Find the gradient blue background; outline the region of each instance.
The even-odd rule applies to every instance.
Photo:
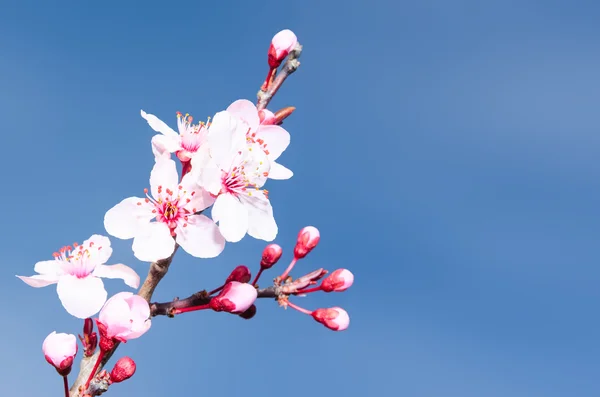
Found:
[[[266,52],[272,35],[283,28],[294,29],[304,47],[301,67],[272,102],[272,109],[294,104],[298,111],[285,123],[293,142],[280,161],[296,172],[291,181],[267,183],[280,231],[276,241],[284,247],[286,264],[299,229],[311,223],[322,231],[321,245],[293,271],[295,276],[318,267],[351,269],[356,276],[355,287],[343,294],[315,295],[296,301],[309,308],[339,305],[350,311],[352,322],[347,332],[333,333],[301,314],[262,300],[254,321],[208,312],[172,318],[156,318],[148,335],[119,349],[117,357],[128,354],[139,363],[134,379],[112,387],[109,396],[267,395],[306,396],[515,397],[600,396],[599,332],[600,130],[600,6],[594,1],[384,1],[139,2],[33,2],[4,0],[0,14],[0,76],[2,252],[0,296],[4,308],[0,328],[0,382],[3,396],[61,395],[61,381],[41,355],[41,342],[50,331],[80,333],[80,324],[62,309],[54,288],[31,289],[13,275],[32,275],[34,262],[47,259],[60,246],[103,232],[103,213],[124,197],[143,194],[153,161],[149,144],[153,133],[139,114],[141,108],[175,125],[175,111],[188,112],[203,120],[239,98],[253,98],[266,72]],[[154,299],[164,301],[218,285],[234,265],[244,263],[256,269],[264,243],[247,237],[239,244],[230,244],[219,258],[202,262],[180,251]],[[145,276],[148,265],[133,258],[130,241],[113,240],[113,262],[125,262]],[[119,280],[105,282],[110,294],[127,289]]]

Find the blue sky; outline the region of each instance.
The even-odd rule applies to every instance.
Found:
[[[416,397],[539,397],[599,395],[599,297],[600,177],[599,154],[600,53],[598,48],[600,6],[590,1],[431,1],[223,2],[200,6],[198,2],[145,2],[144,6],[114,2],[4,2],[0,16],[0,117],[3,131],[2,184],[3,231],[0,297],[5,304],[0,342],[0,381],[6,395],[59,395],[62,382],[41,355],[41,342],[50,331],[79,333],[80,323],[63,311],[54,288],[31,289],[13,276],[32,274],[34,262],[46,259],[60,246],[103,232],[103,213],[125,197],[143,193],[153,161],[150,146],[151,130],[139,115],[141,108],[174,124],[177,110],[203,120],[241,97],[253,100],[266,71],[266,52],[272,35],[285,27],[295,31],[304,47],[301,68],[284,86],[271,107],[296,106],[298,111],[285,123],[293,142],[280,161],[296,172],[290,182],[272,181],[267,185],[280,229],[277,242],[284,247],[284,260],[289,260],[298,229],[311,223],[321,229],[321,244],[292,274],[319,267],[352,269],[356,283],[347,293],[310,296],[299,302],[308,308],[341,305],[351,314],[351,327],[343,333],[331,332],[304,316],[261,300],[257,317],[252,322],[211,312],[156,319],[149,334],[117,351],[138,361],[136,377],[111,389],[110,396],[180,396],[193,394],[257,395],[278,390],[290,397],[312,395],[392,395]],[[154,299],[164,301],[217,285],[240,262],[256,269],[264,243],[246,238],[213,260],[197,260],[180,251]],[[132,257],[131,242],[113,239],[113,261],[127,263],[144,276],[148,266]],[[118,281],[106,281],[110,294],[128,288]]]

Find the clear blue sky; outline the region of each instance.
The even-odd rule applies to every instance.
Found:
[[[60,395],[61,381],[40,353],[42,340],[52,331],[79,333],[80,323],[62,309],[54,288],[32,289],[13,276],[32,274],[34,262],[48,258],[60,246],[103,232],[103,213],[123,198],[143,193],[154,160],[150,148],[151,130],[139,114],[141,108],[174,124],[177,109],[203,120],[241,97],[252,100],[266,72],[266,53],[271,35],[284,28],[294,29],[305,48],[301,67],[274,100],[272,108],[294,105],[298,110],[286,124],[293,142],[280,161],[296,172],[292,180],[267,182],[280,230],[277,240],[289,260],[297,231],[310,223],[322,231],[321,245],[294,271],[346,267],[356,274],[355,286],[346,293],[312,296],[300,302],[310,308],[341,305],[351,314],[351,327],[344,333],[333,333],[304,316],[261,300],[257,317],[251,321],[209,312],[155,320],[150,333],[118,350],[139,362],[135,378],[114,387],[109,396],[243,395],[263,395],[279,390],[287,396],[533,397],[600,396],[599,244],[600,234],[600,98],[599,5],[591,1],[364,1],[160,2],[28,2],[3,2],[0,14],[0,114],[2,133],[2,265],[0,269],[0,297],[4,303],[0,344],[0,382],[4,395]],[[243,262],[255,270],[264,244],[247,237],[239,244],[229,244],[218,259],[201,261],[181,252],[154,297],[162,301],[218,285],[232,267]],[[113,261],[123,261],[145,276],[147,265],[134,259],[130,241],[113,240]],[[111,294],[127,288],[117,280],[105,282]]]

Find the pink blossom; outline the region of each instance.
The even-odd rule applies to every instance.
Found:
[[[352,285],[354,280],[354,276],[349,270],[345,269],[337,269],[322,281],[321,289],[326,292],[330,292],[334,291],[339,292],[345,291],[347,289]]]
[[[72,364],[78,348],[75,335],[62,333],[57,333],[54,331],[45,338],[42,348],[46,361],[54,366],[61,376],[65,376],[70,373]]]
[[[151,326],[150,313],[150,309],[146,300],[141,297],[130,292],[122,292],[116,294],[109,299],[101,310],[99,315],[98,324],[99,330],[102,338],[114,339],[123,342],[137,338],[144,334]]]
[[[263,251],[261,260],[260,265],[262,269],[268,269],[272,267],[280,258],[282,254],[282,249],[280,245],[274,244],[268,244]]]
[[[110,379],[111,383],[119,383],[132,377],[136,370],[136,365],[133,359],[126,356],[118,360],[110,373]]]
[[[130,287],[135,288],[139,286],[140,278],[134,270],[122,264],[110,265],[104,265],[112,254],[112,250],[109,238],[99,235],[93,235],[81,245],[63,247],[58,253],[54,253],[55,260],[37,262],[33,268],[38,274],[30,277],[16,276],[29,285],[36,288],[44,287],[53,284],[57,284],[57,292],[62,304],[68,313],[76,317],[84,319],[97,313],[105,302],[107,297],[107,293],[100,278],[121,278]]]
[[[216,114],[209,129],[207,151],[192,158],[192,174],[199,184],[215,198],[212,214],[213,220],[219,224],[219,229],[225,240],[232,242],[240,241],[246,233],[256,238],[271,242],[276,236],[278,229],[268,197],[268,192],[261,189],[269,175],[270,163],[265,152],[254,145],[248,145],[246,138],[248,126],[225,110]]]
[[[189,161],[198,151],[206,141],[208,131],[205,123],[193,124],[193,118],[187,114],[185,116],[178,112],[177,115],[178,132],[176,132],[165,123],[152,114],[148,114],[141,109],[141,115],[148,123],[153,130],[162,133],[152,137],[152,148],[156,159],[165,156],[170,157],[170,153],[176,153],[179,159],[184,162]]]
[[[303,258],[315,248],[318,243],[320,239],[320,234],[317,228],[310,226],[306,226],[299,232],[296,245],[294,249],[294,256],[298,259]]]
[[[127,198],[107,212],[104,219],[104,224],[108,233],[120,239],[133,239],[133,254],[140,260],[150,262],[169,257],[174,251],[176,242],[187,252],[193,256],[203,258],[217,257],[224,250],[225,241],[214,222],[208,217],[196,213],[205,209],[213,203],[214,199],[205,191],[196,185],[189,173],[185,175],[180,184],[175,162],[164,157],[157,160],[152,170],[150,178],[151,194],[145,198],[133,197]]]
[[[209,306],[216,311],[224,311],[232,313],[242,313],[251,307],[257,298],[257,291],[255,287],[249,284],[232,281],[227,284],[218,296],[215,297],[210,301]]]
[[[342,331],[348,328],[350,320],[347,312],[343,309],[339,307],[334,307],[332,308],[323,309],[318,309],[312,312],[312,317],[318,322],[322,324],[328,328],[335,331]]]
[[[285,29],[277,33],[272,39],[268,54],[268,61],[271,68],[277,68],[289,53],[293,50],[297,43],[297,38],[295,34],[289,29]]]
[[[289,145],[290,141],[290,134],[282,127],[275,125],[271,125],[275,120],[275,115],[269,111],[262,110],[262,121],[261,114],[252,102],[243,98],[232,103],[227,109],[227,111],[245,123],[247,127],[246,138],[249,144],[253,144],[263,149],[271,163],[268,177],[271,179],[282,180],[291,178],[293,175],[292,171],[278,163],[276,161]]]

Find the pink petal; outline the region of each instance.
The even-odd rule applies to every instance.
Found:
[[[217,165],[223,170],[227,170],[231,167],[232,161],[238,155],[238,151],[245,147],[246,143],[246,133],[248,129],[247,125],[239,120],[227,111],[217,112],[214,117],[209,128],[208,138],[207,138],[211,156]]]
[[[144,225],[149,223],[155,216],[151,211],[155,208],[151,203],[146,203],[144,198],[130,197],[122,201],[105,213],[104,224],[105,228],[108,234],[121,239],[128,239],[133,238]]]
[[[134,239],[132,247],[135,257],[144,262],[152,262],[169,257],[173,253],[175,246],[175,242],[167,225],[161,222],[155,222],[147,224],[144,228],[142,228]]]
[[[30,286],[35,288],[39,288],[47,286],[53,284],[57,283],[59,279],[58,275],[47,274],[45,275],[35,275],[30,277],[20,276],[16,276]]]
[[[75,356],[77,352],[77,342],[75,336],[71,334],[59,333],[53,332],[48,335],[43,342],[42,349],[45,356],[51,360],[55,367],[59,367],[60,365],[66,358]]]
[[[261,125],[256,133],[255,140],[260,139],[264,140],[263,148],[269,151],[268,157],[270,161],[276,160],[289,145],[290,143],[290,134],[286,130],[279,126],[275,125]]]
[[[333,307],[332,309],[336,310],[338,312],[338,316],[334,319],[332,320],[338,327],[337,331],[342,331],[348,328],[350,321],[348,313],[343,309],[339,307]]]
[[[212,208],[212,216],[214,221],[219,223],[219,228],[221,233],[225,239],[230,242],[239,242],[244,236],[248,229],[248,211],[240,201],[232,195],[227,193],[218,196]]]
[[[203,215],[190,215],[186,226],[181,225],[176,230],[177,235],[176,238],[178,244],[190,255],[200,258],[213,258],[217,256],[223,251],[225,244],[225,240],[213,220]]]
[[[117,264],[113,265],[100,265],[96,267],[93,273],[94,276],[97,277],[113,279],[121,279],[129,286],[137,289],[139,286],[140,278],[138,274],[131,268],[125,265],[121,264]]]
[[[256,107],[251,101],[245,99],[241,99],[232,103],[226,110],[233,115],[247,123],[249,127],[252,132],[256,131],[260,123],[259,118],[258,111]]]
[[[59,261],[55,260],[50,260],[46,261],[42,261],[35,263],[34,270],[36,273],[48,275],[61,275],[63,272]]]
[[[168,126],[168,125],[152,114],[148,114],[141,109],[141,116],[147,121],[150,126],[154,131],[159,132],[167,136],[176,138],[180,135]]]
[[[216,198],[206,190],[198,185],[194,174],[188,172],[183,178],[181,185],[185,191],[191,194],[190,192],[195,192],[188,203],[184,206],[188,211],[192,211],[196,212],[201,211],[207,208],[213,204]]]
[[[130,292],[122,292],[116,294],[106,301],[99,314],[99,321],[107,327],[107,332],[109,337],[119,336],[127,334],[130,330],[131,326],[130,317],[130,307],[126,300],[134,294]]]
[[[164,196],[166,188],[176,191],[179,180],[176,164],[174,161],[165,157],[162,157],[157,159],[150,176],[150,181],[151,191],[153,198],[158,199],[159,195],[158,191],[161,186]]]
[[[278,53],[283,52],[287,53],[295,48],[297,42],[297,38],[295,34],[289,29],[285,29],[277,33],[272,39],[271,44],[274,46]]]
[[[159,158],[164,157],[170,158],[170,153],[173,153],[181,149],[181,140],[179,137],[175,138],[170,136],[160,135],[154,135],[151,141],[152,151],[155,156],[155,160]]]
[[[102,307],[105,302],[108,294],[104,288],[102,280],[96,277],[90,276],[81,279],[71,275],[62,275],[58,281],[57,290],[58,296],[67,312],[76,317],[83,319],[90,317],[97,313]]]
[[[278,229],[277,225],[273,216],[273,210],[268,199],[264,194],[258,192],[251,196],[241,195],[240,199],[247,211],[248,215],[248,234],[252,237],[266,241],[273,241],[277,235]]]
[[[224,289],[221,298],[228,299],[236,305],[235,312],[238,313],[244,312],[246,310],[254,303],[257,298],[257,292],[256,288],[249,284],[232,281],[229,286]]]
[[[208,145],[204,145],[191,160],[192,170],[189,174],[191,176],[186,175],[184,179],[189,178],[208,192],[216,195],[219,193],[222,184],[221,177],[222,172],[215,162],[210,156]]]
[[[111,243],[108,237],[100,235],[95,234],[88,239],[84,241],[82,245],[82,249],[87,250],[89,259],[93,264],[98,265],[106,263],[110,257],[112,253]]]
[[[284,166],[274,161],[272,161],[268,176],[270,179],[279,180],[285,180],[289,179],[293,176],[293,172]]]

